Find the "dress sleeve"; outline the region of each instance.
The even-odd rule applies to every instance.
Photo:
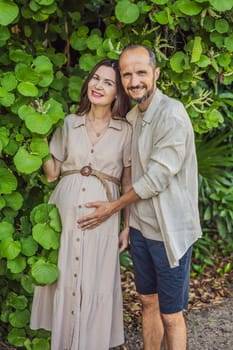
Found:
[[[50,152],[56,159],[62,162],[66,159],[67,154],[67,150],[66,146],[67,142],[67,138],[66,125],[64,124],[63,126],[56,129],[53,135],[49,144]]]
[[[131,166],[131,152],[132,134],[132,126],[129,124],[128,123],[126,127],[127,129],[125,136],[125,140],[123,148],[123,165],[124,167],[128,167]]]

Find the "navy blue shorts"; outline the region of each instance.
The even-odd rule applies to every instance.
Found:
[[[130,248],[134,266],[135,280],[136,289],[139,294],[147,295],[156,293],[158,296],[161,313],[168,314],[175,313],[187,308],[188,303],[190,272],[190,264],[192,252],[191,246],[179,262],[179,266],[172,268],[170,267],[169,263],[163,242],[149,239],[142,236],[141,232],[131,227],[130,234]]]

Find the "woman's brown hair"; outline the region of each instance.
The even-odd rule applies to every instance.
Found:
[[[89,112],[91,107],[91,104],[88,98],[87,92],[88,88],[88,83],[93,77],[98,68],[102,66],[111,67],[115,71],[116,79],[117,98],[112,102],[111,110],[112,112],[112,118],[124,118],[130,108],[130,102],[129,98],[125,92],[121,82],[121,79],[119,69],[118,60],[112,59],[104,59],[99,62],[92,70],[86,79],[84,83],[81,91],[80,104],[78,109],[76,113],[79,115],[83,115]]]

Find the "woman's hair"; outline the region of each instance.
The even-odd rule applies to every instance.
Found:
[[[98,68],[102,66],[111,67],[115,71],[116,79],[116,83],[117,97],[112,103],[111,109],[113,118],[124,118],[130,108],[130,102],[129,98],[125,92],[121,82],[120,72],[119,69],[118,60],[112,59],[104,59],[99,62],[92,70],[86,79],[84,83],[81,91],[80,104],[78,109],[76,113],[79,115],[83,115],[89,112],[91,107],[91,103],[89,100],[87,92],[88,88],[88,82],[92,79]]]

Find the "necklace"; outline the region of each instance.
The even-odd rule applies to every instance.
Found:
[[[104,127],[98,130],[95,129],[97,128],[95,128],[92,120],[91,119],[87,119],[91,128],[94,132],[96,137],[99,138],[104,132],[108,127],[110,123],[110,118],[109,120]]]

